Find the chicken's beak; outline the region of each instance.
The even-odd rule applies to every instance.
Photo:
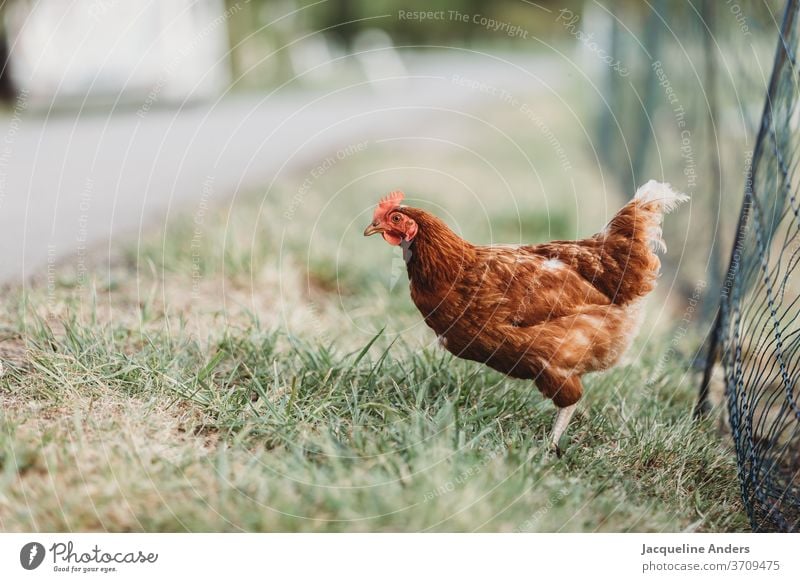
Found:
[[[385,230],[376,222],[374,222],[366,228],[364,232],[364,236],[370,236],[374,234],[383,232]]]

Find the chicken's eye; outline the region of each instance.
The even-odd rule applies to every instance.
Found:
[[[401,219],[399,215],[398,214],[394,214],[391,218],[391,221],[396,224],[400,222]]]

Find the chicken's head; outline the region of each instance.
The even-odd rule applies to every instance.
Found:
[[[389,244],[396,246],[404,241],[411,242],[417,234],[418,228],[416,221],[404,213],[401,203],[405,195],[399,191],[394,191],[380,201],[374,212],[372,223],[364,230],[364,236],[380,233]]]

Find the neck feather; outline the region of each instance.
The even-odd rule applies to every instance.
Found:
[[[476,250],[474,246],[457,235],[440,219],[422,210],[413,208],[404,208],[403,213],[414,219],[418,226],[418,232],[413,240],[404,251],[408,273],[412,284],[421,288],[431,290],[441,283],[449,286],[458,272],[466,268],[471,268],[476,256]]]

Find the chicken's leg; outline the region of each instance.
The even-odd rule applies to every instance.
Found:
[[[567,427],[576,409],[577,404],[573,404],[562,408],[559,408],[554,422],[551,438],[551,447],[556,453],[559,458],[562,456],[562,452],[558,444],[560,439]]]
[[[553,374],[551,370],[545,368],[536,379],[537,388],[547,397],[552,399],[558,410],[553,427],[550,442],[550,447],[561,458],[561,451],[558,445],[560,439],[567,427],[575,411],[577,403],[583,394],[583,389],[579,376],[574,376],[567,378]]]

